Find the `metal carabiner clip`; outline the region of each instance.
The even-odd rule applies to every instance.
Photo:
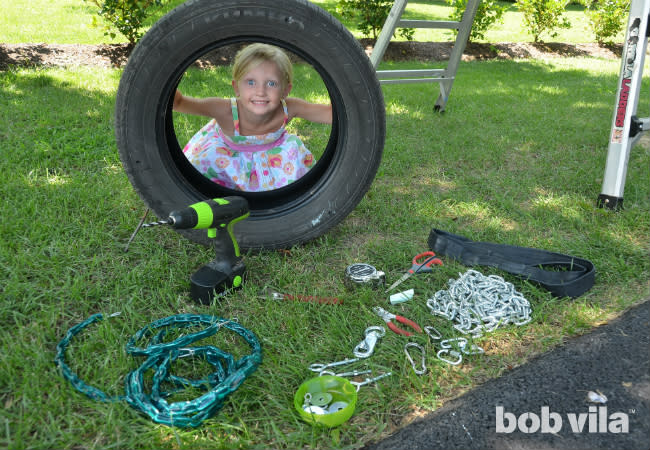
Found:
[[[354,356],[358,358],[367,358],[371,356],[378,340],[385,335],[385,328],[380,326],[371,326],[366,329],[364,333],[365,339],[357,345],[354,350]]]
[[[414,342],[408,342],[404,347],[405,354],[412,367],[414,371],[417,375],[423,375],[427,370],[425,363],[425,349],[420,345]],[[409,351],[411,347],[418,349],[421,353],[421,368],[417,367]]]
[[[451,338],[443,340],[440,343],[440,347],[444,349],[450,349],[454,347],[454,345],[452,344],[457,344],[458,349],[463,350],[467,344],[468,340],[466,338],[462,337],[457,337],[455,338]]]
[[[422,328],[424,329],[424,330],[431,340],[440,340],[442,339],[442,335],[437,329],[432,326],[426,326]]]
[[[437,352],[437,355],[438,359],[451,365],[459,365],[462,361],[462,355],[460,352],[447,348],[443,348]],[[453,360],[447,359],[441,355],[448,354],[457,358],[457,360]]]

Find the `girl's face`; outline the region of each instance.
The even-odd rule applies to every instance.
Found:
[[[264,61],[248,72],[238,81],[233,80],[232,85],[241,107],[256,115],[265,115],[276,111],[280,104],[282,99],[286,97],[291,89],[291,84],[283,89],[281,81],[281,76],[276,64],[270,61]]]

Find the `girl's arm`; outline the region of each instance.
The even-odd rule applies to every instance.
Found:
[[[230,100],[215,97],[201,98],[195,98],[183,95],[178,89],[174,94],[173,110],[178,112],[209,117],[214,118],[218,121],[223,118],[224,111],[230,112]]]
[[[290,120],[291,118],[298,117],[313,122],[327,124],[332,124],[332,109],[331,104],[321,104],[311,103],[298,98],[287,98],[286,101]]]

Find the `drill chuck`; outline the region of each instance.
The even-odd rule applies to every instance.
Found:
[[[178,211],[171,212],[168,219],[171,226],[177,229],[209,229],[225,227],[235,219],[242,219],[248,216],[249,210],[247,201],[243,197],[233,196],[228,197],[211,199],[193,204],[188,207]]]

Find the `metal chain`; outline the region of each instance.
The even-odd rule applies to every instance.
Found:
[[[453,327],[464,334],[470,334],[474,337],[480,337],[484,333],[491,332],[502,325],[511,324],[519,326],[530,322],[532,309],[530,303],[516,290],[512,284],[495,275],[486,276],[476,270],[468,270],[456,280],[449,279],[449,289],[436,292],[433,297],[427,300],[427,306],[433,314],[458,323]]]
[[[188,427],[196,427],[217,412],[222,407],[226,397],[238,388],[249,375],[257,369],[262,359],[261,347],[258,339],[253,333],[236,322],[208,315],[182,314],[168,317],[154,322],[138,331],[127,343],[127,352],[135,356],[143,356],[148,357],[144,363],[126,376],[125,389],[127,395],[110,397],[100,390],[83,382],[68,366],[65,361],[65,352],[72,338],[92,323],[103,320],[103,314],[95,314],[81,323],[71,328],[57,346],[55,362],[64,377],[78,390],[94,400],[103,401],[114,401],[125,400],[134,408],[148,415],[155,422],[171,426]],[[222,327],[227,328],[241,336],[252,349],[252,353],[237,360],[231,355],[211,345],[192,347],[188,345],[202,339],[213,335]],[[171,364],[177,359],[195,355],[200,357],[214,367],[215,371],[205,379],[191,380],[170,374]],[[164,399],[175,393],[162,391],[160,385],[166,381],[181,389],[190,386],[207,390],[205,394],[191,401],[183,401],[169,403]],[[162,343],[163,338],[170,328],[185,328],[199,325],[205,326],[200,331],[182,336],[170,342]],[[145,388],[144,374],[150,370],[154,371],[150,393]],[[135,347],[136,342],[145,337],[151,337],[152,344],[145,348]]]

